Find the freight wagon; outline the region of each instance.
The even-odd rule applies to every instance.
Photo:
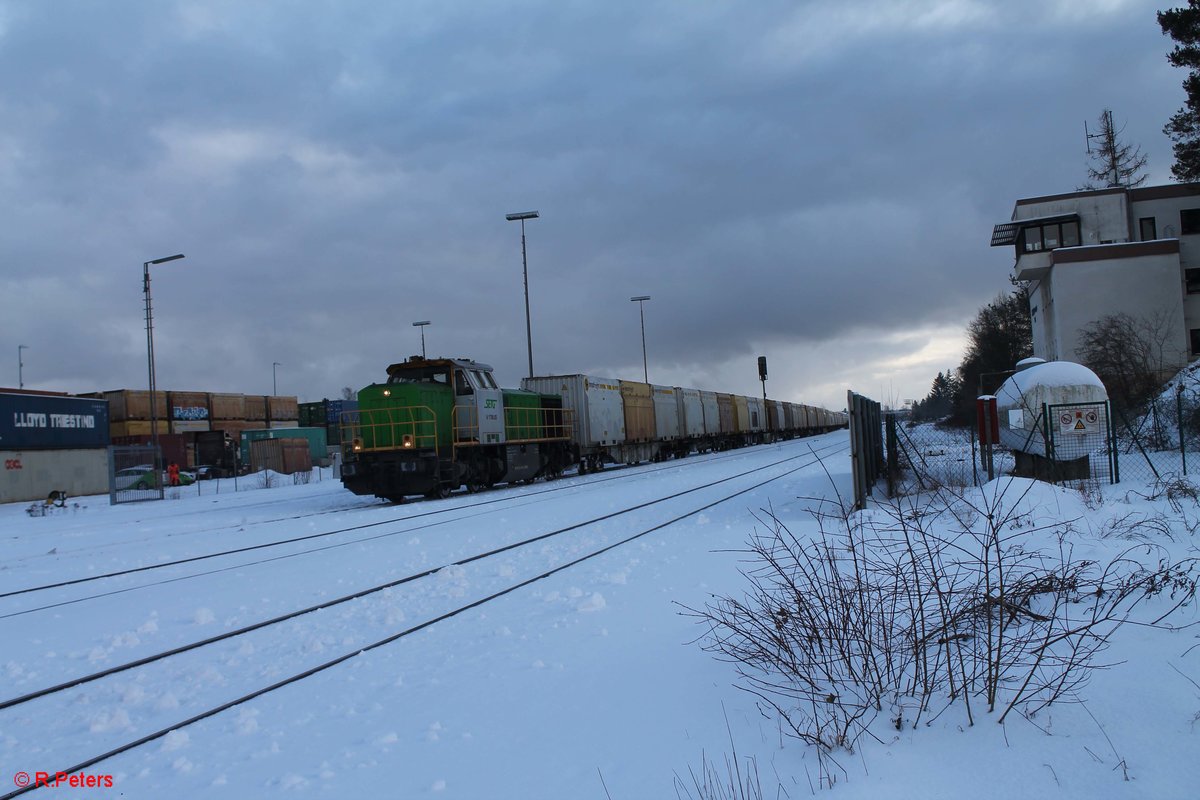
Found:
[[[835,416],[816,420],[795,404],[583,374],[524,378],[520,389],[499,389],[490,366],[468,359],[428,359],[415,356],[387,368],[387,382],[372,384],[358,392],[357,409],[341,414],[342,483],[355,494],[372,494],[396,502],[416,493],[439,498],[462,485],[474,492],[495,484],[554,478],[576,463],[581,474],[602,468],[605,463],[639,463],[811,434],[834,428]],[[317,411],[307,408],[306,419]]]

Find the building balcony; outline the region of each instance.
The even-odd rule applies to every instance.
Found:
[[[1044,278],[1049,272],[1053,264],[1052,256],[1053,250],[1040,252],[1021,254],[1017,259],[1013,276],[1018,280],[1023,281],[1038,280]]]

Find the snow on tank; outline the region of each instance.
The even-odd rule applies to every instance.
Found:
[[[1049,421],[1055,433],[1073,436],[1076,449],[1104,446],[1106,413],[1090,404],[1105,403],[1109,399],[1104,385],[1095,373],[1081,364],[1064,361],[1031,364],[1013,375],[996,391],[1001,443],[1012,449],[1038,455],[1045,455],[1043,420],[1044,409],[1048,407],[1052,417]]]

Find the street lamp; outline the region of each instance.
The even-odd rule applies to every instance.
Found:
[[[426,356],[424,327],[430,325],[431,321],[425,320],[427,321],[421,321],[413,322],[412,325],[420,328],[422,349],[422,359],[424,360]]]
[[[642,345],[643,352],[644,378],[645,382],[648,383],[648,373],[646,353],[644,317],[644,301],[650,300],[651,296],[635,296],[630,298],[631,302],[638,302],[641,321]]]
[[[153,450],[155,483],[156,487],[161,487],[161,468],[159,452],[159,439],[157,421],[156,384],[153,338],[153,322],[149,266],[160,264],[185,258],[184,254],[176,254],[171,256],[144,262],[144,293],[147,335],[150,406],[151,435]]]
[[[272,366],[273,376],[273,395],[277,397],[277,382],[276,367],[283,365],[279,362],[273,362]]]
[[[529,297],[525,229],[525,221],[539,218],[539,211],[522,212],[506,214],[506,221],[521,221],[521,235],[525,304],[527,324],[528,373],[528,377],[533,378],[533,367]]]
[[[27,346],[23,345],[18,345],[19,376],[19,389],[23,389],[23,368],[22,351],[25,349],[31,349]]]

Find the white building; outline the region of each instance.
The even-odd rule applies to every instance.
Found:
[[[1140,320],[1161,321],[1166,338],[1165,358],[1174,369],[1187,363],[1188,357],[1200,356],[1200,184],[1180,184],[1132,189],[1112,188],[1017,200],[1010,222],[995,225],[991,245],[1015,247],[1015,278],[1029,282],[1035,356],[1050,360],[1075,360],[1082,329],[1102,317],[1122,312]]]

